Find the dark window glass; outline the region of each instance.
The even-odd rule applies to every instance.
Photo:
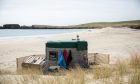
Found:
[[[58,52],[54,51],[50,51],[49,54],[49,60],[56,61],[58,58]]]

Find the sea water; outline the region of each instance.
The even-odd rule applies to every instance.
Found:
[[[0,29],[0,38],[3,37],[8,37],[23,36],[33,36],[42,35],[46,35],[61,34],[70,33],[84,31],[87,29]]]

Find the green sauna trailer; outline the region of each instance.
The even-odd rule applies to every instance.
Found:
[[[64,54],[67,55],[67,59],[70,54],[71,56],[71,60],[69,64],[69,66],[74,66],[78,64],[79,65],[82,67],[88,67],[88,54],[87,56],[88,52],[88,45],[87,41],[74,40],[70,41],[50,41],[46,43],[46,60],[49,67],[54,66],[58,66],[58,62],[60,51],[63,52],[63,56]],[[64,53],[65,52],[67,53]]]

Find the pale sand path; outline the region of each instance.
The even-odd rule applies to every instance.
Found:
[[[0,68],[15,68],[16,66],[16,58],[30,55],[39,54],[45,54],[45,43],[50,40],[71,40],[71,39],[76,37],[77,33],[78,34],[80,35],[80,39],[88,41],[88,51],[89,53],[93,52],[110,54],[111,58],[110,64],[111,63],[116,63],[116,61],[118,58],[122,59],[126,59],[130,56],[131,52],[140,52],[140,30],[131,29],[127,28],[105,28],[101,29],[96,29],[89,31],[73,33],[68,34],[64,34],[54,35],[50,37],[45,36],[35,37],[25,37],[10,39],[0,39]]]

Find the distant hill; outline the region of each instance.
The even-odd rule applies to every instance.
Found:
[[[57,28],[59,29],[60,28],[64,29],[63,28],[65,29],[66,28],[74,29],[72,28],[80,29],[84,28],[84,29],[88,28],[91,29],[96,28],[111,27],[128,27],[133,28],[140,29],[140,20],[134,20],[132,21],[128,21],[114,22],[101,22],[87,23],[78,25],[64,26],[55,26],[41,25],[33,25],[33,28],[48,28],[53,29],[51,28],[56,29],[54,28],[58,29]]]
[[[18,27],[17,29],[92,29],[97,28],[112,27],[127,27],[131,28],[140,29],[140,20],[131,20],[133,21],[128,21],[114,22],[101,22],[87,23],[78,25],[64,26],[57,26],[43,25],[39,25],[25,26],[20,26],[20,28]],[[6,27],[4,27],[6,24],[2,27],[0,27],[0,29],[4,29]],[[10,29],[13,27],[9,28]],[[16,29],[15,27],[13,28]],[[7,25],[9,25],[8,23]],[[7,27],[6,29],[8,29]]]
[[[127,27],[134,28],[140,27],[140,20],[134,20],[132,21],[128,21],[114,22],[101,22],[89,23],[77,25],[74,27],[79,27],[92,28],[97,28],[110,27]],[[139,28],[139,29],[140,29],[140,28]]]

